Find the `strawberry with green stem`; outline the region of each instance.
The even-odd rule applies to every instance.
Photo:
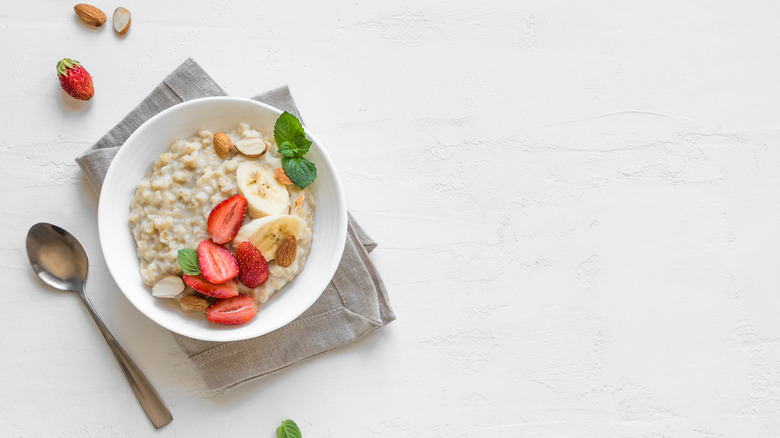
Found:
[[[68,58],[63,58],[57,65],[57,70],[60,83],[63,90],[72,97],[81,100],[88,101],[94,96],[94,88],[92,79],[90,75],[79,62]]]

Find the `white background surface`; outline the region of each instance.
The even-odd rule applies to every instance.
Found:
[[[0,436],[88,436],[103,437],[239,435],[271,438],[281,419],[294,418],[306,437],[765,437],[780,436],[780,135],[780,6],[774,2],[677,1],[631,2],[475,1],[325,2],[218,1],[122,3],[134,14],[131,30],[123,40],[108,27],[94,33],[78,23],[68,2],[5,2],[0,16],[1,84],[0,189],[3,204],[0,258],[3,332],[0,359]],[[96,198],[72,159],[112,127],[175,67],[191,55],[233,96],[247,96],[287,82],[308,125],[328,148],[344,179],[349,209],[381,245],[374,253],[399,320],[354,344],[221,395],[210,395],[169,334],[140,314],[119,292],[106,270],[96,234]],[[153,382],[173,412],[174,422],[155,434],[78,298],[49,291],[34,279],[22,246],[28,227],[41,220],[59,224],[79,237],[91,257],[88,293],[107,324]],[[75,104],[60,92],[54,65],[64,56],[80,60],[95,78],[97,96],[87,105]],[[94,2],[110,15],[119,3]]]

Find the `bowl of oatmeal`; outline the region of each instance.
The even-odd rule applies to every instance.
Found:
[[[316,165],[316,180],[302,189],[280,173],[282,156],[274,139],[274,125],[283,111],[249,99],[226,97],[215,97],[189,101],[165,110],[147,121],[130,136],[111,163],[101,190],[98,212],[100,242],[108,268],[120,289],[137,309],[164,328],[191,338],[213,341],[232,341],[262,336],[294,320],[315,302],[330,281],[338,266],[346,239],[347,215],[343,191],[336,169],[322,144],[307,129],[304,136],[312,143],[304,157]],[[215,324],[189,302],[198,299],[216,307],[227,284],[256,306],[256,316],[238,325]],[[204,259],[204,245],[243,263],[239,245],[248,241],[262,251],[266,261],[263,284],[251,284],[242,268],[241,276],[213,278],[223,274],[226,268],[210,254]],[[245,207],[230,236],[213,236],[212,222],[226,221],[224,212],[211,213],[240,197]],[[179,253],[185,249],[201,256],[200,275],[185,275]],[[161,284],[183,277],[187,281],[181,293],[158,294]],[[295,236],[294,243],[283,242],[290,235]],[[226,151],[223,144],[226,137],[231,147]],[[204,292],[197,280],[208,285]]]

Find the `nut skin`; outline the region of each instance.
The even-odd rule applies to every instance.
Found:
[[[275,256],[276,264],[283,267],[289,267],[295,259],[297,252],[297,238],[291,234],[285,238],[278,246]]]
[[[284,185],[289,185],[293,184],[292,182],[286,174],[283,168],[276,168],[274,174],[274,175],[278,182]]]
[[[187,295],[180,298],[180,303],[184,306],[193,310],[201,312],[205,312],[207,308],[211,306],[211,302],[206,298],[195,295]]]
[[[218,156],[225,158],[229,156],[232,142],[228,136],[224,133],[218,132],[213,135],[212,143],[215,150]]]
[[[90,25],[96,27],[100,27],[105,23],[107,18],[105,14],[99,9],[91,5],[87,4],[78,4],[74,6],[74,10],[81,20]]]

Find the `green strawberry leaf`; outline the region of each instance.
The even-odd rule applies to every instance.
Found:
[[[294,421],[290,420],[286,420],[282,422],[282,426],[278,427],[276,431],[277,438],[301,438],[302,436],[300,431],[297,425]]]
[[[59,75],[68,76],[68,70],[75,67],[79,65],[79,62],[68,58],[64,58],[58,62],[57,66],[57,70]]]
[[[302,157],[282,157],[282,165],[286,174],[295,185],[302,189],[308,186],[313,182],[317,175],[316,167],[313,163]]]
[[[184,273],[192,276],[201,274],[199,266],[199,260],[197,252],[192,249],[187,248],[178,250],[177,256],[179,265]]]
[[[285,111],[284,113],[280,115],[275,124],[274,129],[274,138],[277,145],[281,145],[286,141],[294,142],[297,137],[306,137],[302,126],[299,120],[293,115]]]

